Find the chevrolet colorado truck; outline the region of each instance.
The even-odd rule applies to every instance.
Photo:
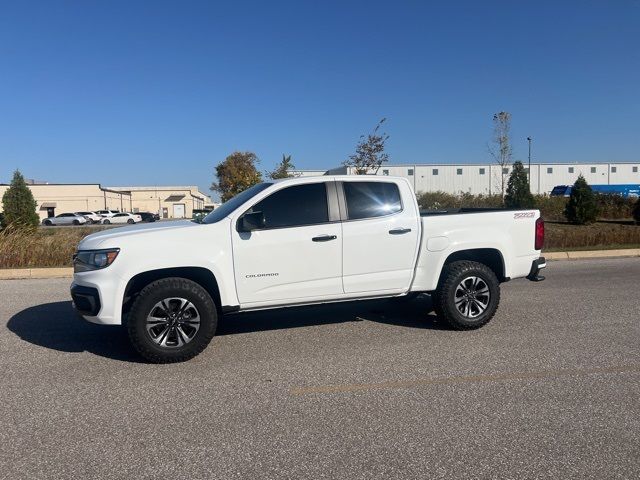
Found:
[[[82,240],[74,257],[74,277],[70,292],[75,307],[86,320],[101,324],[125,325],[134,348],[149,361],[162,363],[188,360],[203,351],[215,334],[218,317],[235,312],[388,297],[408,297],[423,293],[431,294],[436,315],[457,330],[480,328],[494,316],[500,300],[500,282],[523,277],[536,281],[544,279],[539,273],[546,265],[541,255],[545,227],[538,210],[464,209],[421,213],[409,182],[402,178],[367,176],[325,176],[288,179],[257,184],[224,203],[200,222],[176,221],[111,229],[89,235]]]

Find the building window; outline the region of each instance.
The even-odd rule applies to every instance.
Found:
[[[632,172],[635,173],[639,172],[638,171],[638,167],[637,166],[633,166],[632,168]]]
[[[457,171],[457,175],[462,175],[463,171],[463,169],[462,168],[458,168]]]
[[[596,167],[591,167],[590,169],[591,173],[596,173]]]
[[[407,173],[409,176],[413,176],[414,174],[414,169],[408,169]]]
[[[611,173],[615,173],[617,172],[617,168],[616,166],[612,166],[611,169]]]
[[[507,168],[503,168],[502,174],[503,172],[503,174],[507,174],[509,173],[509,169]]]
[[[383,173],[383,175],[387,176],[389,175],[389,171],[388,169],[384,169],[382,173]]]
[[[551,167],[547,168],[547,172],[548,174],[552,174],[553,173],[553,169],[554,168]]]
[[[568,172],[570,173],[574,173],[574,167],[568,167]]]
[[[433,169],[432,172],[433,175],[436,176],[437,176],[439,172],[438,173],[438,169]],[[636,168],[635,166],[634,168]],[[635,169],[634,171],[636,171]]]
[[[479,174],[481,175],[485,175],[485,168],[480,168],[479,170]]]

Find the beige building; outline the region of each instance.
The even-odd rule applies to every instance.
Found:
[[[131,195],[126,192],[116,191],[103,187],[99,184],[30,184],[29,187],[37,203],[36,209],[41,219],[60,214],[83,211],[111,210],[128,211],[132,208]],[[0,199],[9,186],[5,184],[0,184]]]
[[[211,201],[208,196],[199,191],[198,187],[194,186],[156,186],[152,187],[109,187],[110,190],[127,194],[131,196],[132,208],[132,213],[146,211],[159,214],[161,218],[192,218],[194,210],[203,210]]]
[[[205,208],[205,204],[209,205],[212,201],[195,186],[122,187],[103,187],[99,184],[28,184],[37,203],[37,211],[41,219],[60,214],[84,211],[115,210],[123,212],[146,212],[158,213],[161,218],[192,218],[194,209],[200,210]],[[0,184],[0,199],[10,185]]]

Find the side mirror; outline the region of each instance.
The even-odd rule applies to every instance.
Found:
[[[259,229],[264,228],[265,224],[265,219],[262,211],[256,212],[248,212],[241,216],[238,222],[238,231],[243,232],[248,232]]]

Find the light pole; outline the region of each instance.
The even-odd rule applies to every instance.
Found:
[[[530,180],[531,172],[531,145],[532,139],[529,135],[529,137],[527,137],[528,145],[528,176],[529,190],[531,190]]]

